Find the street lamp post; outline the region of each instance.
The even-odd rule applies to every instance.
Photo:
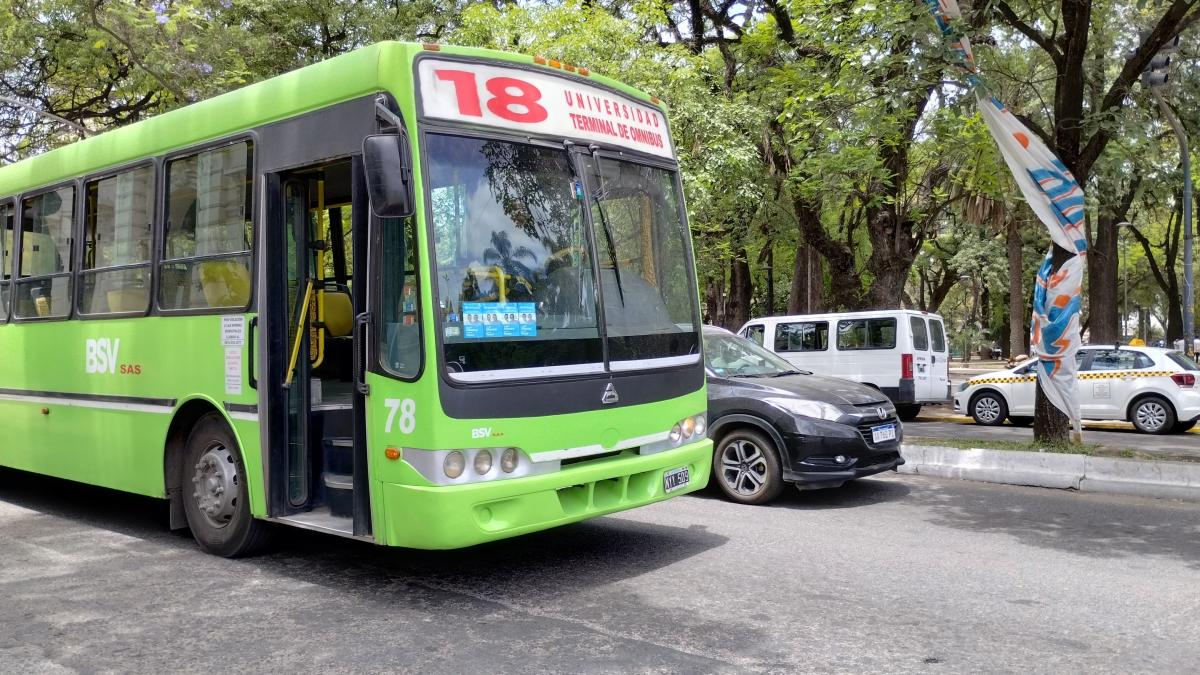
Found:
[[[1171,126],[1179,142],[1183,175],[1184,267],[1183,319],[1185,336],[1185,352],[1194,354],[1193,274],[1192,179],[1190,171],[1190,156],[1186,134],[1180,122],[1169,107],[1160,90],[1169,80],[1167,69],[1170,63],[1170,54],[1178,50],[1179,37],[1175,36],[1152,59],[1147,70],[1142,75],[1142,82],[1154,97],[1163,116]]]
[[[1128,330],[1128,299],[1129,295],[1128,272],[1128,238],[1123,228],[1132,227],[1132,223],[1127,221],[1123,221],[1116,224],[1121,237],[1121,264],[1123,271],[1123,277],[1124,295],[1122,315],[1122,339],[1125,339],[1130,334]]]

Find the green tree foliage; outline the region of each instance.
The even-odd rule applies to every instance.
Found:
[[[549,55],[631,83],[665,100],[684,177],[707,319],[734,327],[752,316],[787,311],[908,305],[946,312],[952,326],[977,326],[983,337],[1016,350],[1025,325],[1032,274],[1048,242],[1043,228],[1024,206],[974,107],[957,65],[922,2],[892,0],[584,0],[514,2],[497,0],[12,0],[0,6],[0,162],[8,162],[383,39],[438,41]],[[1179,308],[1178,159],[1171,135],[1135,77],[1159,45],[1183,30],[1185,51],[1195,53],[1189,29],[1199,14],[1191,0],[1150,3],[1127,0],[979,0],[965,3],[961,30],[973,38],[986,85],[1050,142],[1085,183],[1093,240],[1087,312],[1093,333],[1107,336],[1113,327],[1118,271],[1129,268],[1131,302],[1153,310],[1169,333]],[[1171,97],[1189,130],[1200,131],[1200,82],[1184,69],[1176,72]]]

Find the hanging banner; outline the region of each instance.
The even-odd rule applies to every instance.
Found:
[[[1049,401],[1070,418],[1077,438],[1081,432],[1077,385],[1076,355],[1081,344],[1080,325],[1081,293],[1087,246],[1084,225],[1084,193],[1071,173],[1044,143],[1013,115],[1000,100],[980,92],[977,68],[969,41],[955,33],[949,22],[962,16],[955,0],[925,0],[944,36],[951,40],[950,47],[959,57],[968,82],[974,87],[979,109],[1022,194],[1034,212],[1047,227],[1053,242],[1039,271],[1034,296],[1031,326],[1031,347],[1039,361],[1038,380]],[[1072,257],[1053,273],[1052,259],[1055,245],[1071,253]]]

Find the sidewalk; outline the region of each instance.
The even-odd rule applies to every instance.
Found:
[[[1100,457],[1078,454],[980,449],[961,449],[932,445],[904,443],[902,453],[906,463],[897,469],[901,473],[935,476],[1004,484],[1042,487],[1200,502],[1200,463],[1192,463]]]

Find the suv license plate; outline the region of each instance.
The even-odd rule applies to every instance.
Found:
[[[686,486],[690,479],[688,467],[682,467],[665,472],[663,480],[665,493],[670,493],[681,488]]]
[[[891,424],[873,427],[871,428],[873,442],[877,443],[896,439],[896,432],[895,425]]]

